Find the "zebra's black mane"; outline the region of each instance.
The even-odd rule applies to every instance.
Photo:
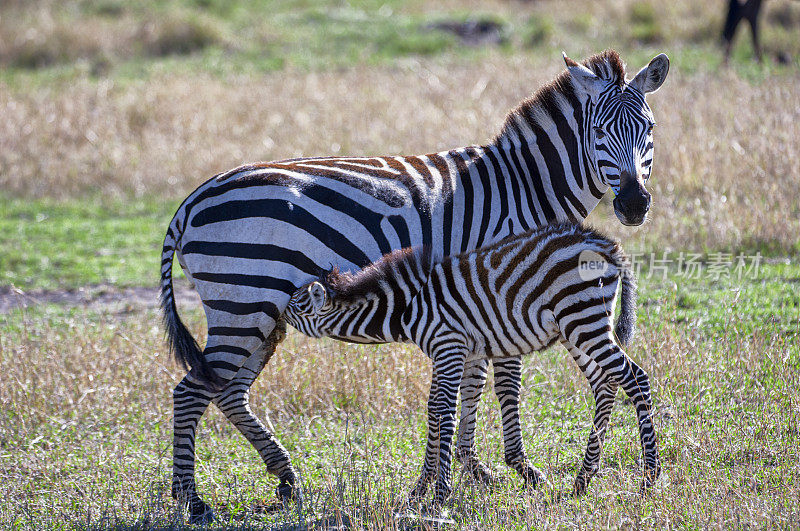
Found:
[[[566,98],[569,102],[577,101],[574,88],[568,70],[563,70],[554,80],[538,89],[532,96],[525,100],[509,113],[500,132],[494,139],[496,143],[510,132],[515,126],[514,122],[520,117],[534,124],[537,122],[537,114],[543,112],[555,119],[563,113],[559,106],[559,99]],[[609,49],[585,59],[582,64],[591,70],[601,78],[605,79],[621,88],[625,85],[625,66],[619,54],[615,50]]]
[[[343,301],[351,301],[359,299],[379,291],[381,282],[385,281],[402,280],[403,269],[426,272],[426,277],[433,265],[432,255],[428,247],[409,247],[393,251],[385,255],[375,262],[356,272],[343,272],[337,266],[323,277],[322,281],[325,286],[333,295],[336,300]],[[419,280],[424,283],[425,278]]]

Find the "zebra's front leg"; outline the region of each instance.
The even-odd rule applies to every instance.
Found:
[[[488,359],[480,358],[467,363],[460,386],[461,406],[456,447],[456,459],[461,462],[472,478],[485,485],[490,486],[496,482],[491,470],[479,459],[474,446],[474,438],[477,419],[477,412],[481,397],[483,393],[488,373]]]
[[[292,466],[288,452],[251,410],[249,404],[249,389],[275,351],[278,345],[286,336],[286,323],[281,319],[276,324],[275,328],[259,350],[251,356],[239,371],[237,375],[219,396],[213,401],[225,415],[253,446],[259,454],[266,466],[268,472],[276,476],[280,482],[275,494],[283,501],[301,500],[300,485],[295,471]]]
[[[438,389],[438,382],[435,372],[432,375],[431,383],[427,405],[427,439],[423,467],[419,479],[409,495],[409,503],[415,503],[423,498],[427,491],[428,483],[435,477],[436,469],[439,457],[439,427],[435,413],[436,409],[436,400]]]
[[[195,378],[190,371],[173,390],[174,416],[174,441],[172,497],[182,503],[188,504],[191,524],[200,523],[207,523],[213,521],[213,511],[199,496],[196,489],[195,474],[195,440],[197,424],[211,401],[218,394],[208,390],[205,385]]]
[[[520,401],[522,360],[519,356],[514,358],[493,358],[492,362],[494,368],[495,380],[494,389],[500,404],[503,429],[504,451],[506,464],[520,474],[528,488],[534,488],[547,482],[545,475],[531,464],[526,457],[522,435],[521,421],[519,411]]]

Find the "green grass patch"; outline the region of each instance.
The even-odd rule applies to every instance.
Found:
[[[475,60],[485,59],[487,49],[524,53],[550,46],[566,49],[574,56],[578,51],[595,52],[610,46],[624,51],[627,60],[640,49],[666,51],[672,55],[699,51],[710,60],[693,66],[702,70],[718,63],[721,56],[716,33],[707,30],[719,23],[717,10],[702,9],[694,14],[688,6],[665,15],[650,0],[639,0],[625,7],[624,12],[605,19],[592,11],[577,8],[570,18],[548,7],[499,5],[483,10],[470,10],[449,4],[433,10],[423,2],[358,0],[349,2],[245,1],[187,0],[128,2],[85,2],[73,0],[60,3],[45,3],[48,23],[43,23],[41,13],[13,6],[0,9],[8,39],[0,49],[1,79],[13,84],[46,83],[86,76],[125,82],[167,72],[179,73],[208,72],[223,76],[242,73],[257,74],[288,68],[326,69],[365,64],[387,64],[402,58],[448,55]],[[780,55],[780,61],[796,67],[800,50],[793,38],[798,10],[781,6],[764,26],[768,66]],[[502,40],[463,38],[435,27],[441,21],[457,22],[467,20],[491,20],[500,24]],[[750,69],[749,43],[741,35],[734,51],[734,63]],[[680,16],[703,20],[702,24],[679,20]]]
[[[53,18],[52,24],[37,26],[33,13],[9,9],[6,17],[36,27],[26,36],[9,26],[9,45],[0,48],[0,63],[6,67],[2,77],[13,81],[17,77],[49,80],[86,75],[128,80],[164,71],[194,72],[198,69],[223,75],[245,72],[265,72],[288,67],[308,69],[333,68],[364,64],[379,64],[410,56],[427,56],[444,53],[472,54],[477,47],[463,45],[456,35],[430,27],[432,23],[444,19],[482,18],[481,13],[450,10],[432,14],[399,1],[377,2],[367,0],[356,2],[242,2],[188,1],[127,3],[123,2],[83,3],[76,9],[73,2],[47,7]],[[504,18],[498,18],[503,25],[508,24]]]
[[[161,238],[178,204],[174,201],[159,201],[152,199],[124,201],[118,200],[106,201],[98,197],[81,201],[59,202],[47,200],[2,199],[3,213],[0,219],[0,285],[12,284],[21,289],[40,288],[73,288],[88,284],[114,284],[119,286],[154,285],[158,284]]]
[[[639,273],[640,296],[638,301],[644,308],[642,314],[654,320],[664,318],[693,330],[701,330],[710,337],[725,337],[731,333],[749,336],[757,332],[769,332],[790,337],[800,334],[800,265],[790,259],[769,259],[756,255],[742,255],[745,266],[741,271],[737,270],[737,259],[735,255],[723,264],[705,261],[689,277],[686,269],[681,273],[669,271],[665,277],[663,270],[644,266]]]

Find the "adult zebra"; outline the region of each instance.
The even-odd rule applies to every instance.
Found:
[[[292,293],[333,265],[347,271],[365,266],[392,250],[417,245],[429,246],[436,258],[466,251],[554,220],[583,220],[610,187],[615,194],[614,211],[624,225],[641,225],[651,204],[645,185],[652,169],[654,119],[644,95],[659,89],[668,72],[669,60],[659,54],[628,83],[619,54],[609,50],[579,64],[564,56],[568,69],[509,114],[499,134],[487,145],[466,147],[424,156],[356,158],[309,158],[248,165],[218,175],[197,188],[179,207],[166,233],[162,255],[162,309],[171,347],[178,361],[192,369],[174,390],[174,427],[173,496],[188,500],[193,522],[211,518],[211,510],[197,495],[194,473],[195,427],[212,400],[257,449],[269,471],[279,477],[278,496],[288,499],[299,495],[297,477],[286,451],[249,408],[248,391],[284,334],[276,325]],[[521,362],[513,358],[494,361],[497,394],[502,408],[506,462],[534,484],[541,476],[525,459],[517,410]],[[208,322],[208,340],[202,352],[177,315],[170,271],[174,252],[201,297]],[[488,479],[472,448],[476,407],[486,379],[486,360],[469,365],[463,378],[458,454],[480,478]]]

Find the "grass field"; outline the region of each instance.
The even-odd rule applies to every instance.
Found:
[[[766,2],[763,20],[765,64],[755,64],[743,30],[727,68],[716,43],[724,4],[614,0],[610,2],[422,1],[224,2],[213,0],[58,2],[4,2],[0,7],[0,287],[39,292],[83,287],[157,286],[163,231],[182,197],[211,175],[243,162],[313,155],[429,152],[488,140],[510,108],[562,69],[561,49],[576,57],[614,46],[634,69],[662,50],[672,57],[671,76],[650,102],[658,122],[651,220],[640,228],[621,227],[604,200],[589,220],[620,239],[630,253],[640,253],[639,331],[629,354],[652,375],[664,474],[652,496],[638,497],[639,449],[634,410],[620,394],[599,473],[582,499],[565,498],[583,453],[594,406],[584,379],[560,348],[525,360],[523,407],[526,447],[532,461],[547,473],[554,489],[529,494],[503,464],[498,402],[487,394],[481,407],[477,449],[508,481],[489,493],[459,475],[448,512],[454,528],[501,529],[540,527],[800,527],[800,155],[800,4],[786,0]],[[182,528],[181,512],[168,495],[171,467],[171,389],[182,375],[168,357],[157,313],[131,305],[71,307],[52,304],[0,315],[0,528]],[[360,347],[290,335],[252,390],[254,412],[272,422],[303,477],[307,503],[267,513],[276,484],[249,445],[215,409],[203,417],[198,444],[198,485],[226,528],[290,528],[301,523],[314,527],[413,528],[415,522],[395,516],[422,463],[428,360],[411,347]],[[497,29],[477,44],[433,28],[436,23],[480,20]],[[196,336],[204,335],[199,308],[181,308]],[[678,262],[691,254],[702,267],[695,276],[678,269]]]

